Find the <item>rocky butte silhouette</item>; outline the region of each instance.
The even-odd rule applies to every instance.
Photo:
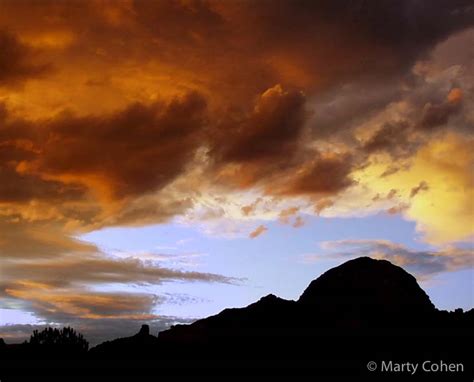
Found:
[[[328,271],[312,282],[296,302],[269,295],[244,308],[226,309],[218,314],[187,325],[177,325],[154,336],[150,334],[148,326],[143,325],[139,333],[133,336],[105,342],[93,348],[82,356],[80,373],[115,375],[221,375],[328,376],[372,378],[387,380],[391,378],[405,379],[408,375],[379,371],[371,372],[367,370],[367,362],[373,361],[380,365],[382,361],[421,362],[428,360],[440,360],[463,364],[463,371],[449,374],[449,380],[464,380],[472,375],[472,352],[468,349],[473,339],[474,310],[449,312],[437,310],[412,275],[387,261],[362,257],[347,262]],[[8,345],[3,347],[3,358],[11,358],[1,373],[30,373],[38,359],[25,359],[26,352],[8,352]],[[420,374],[411,377],[447,380],[446,374]],[[50,368],[51,375],[58,371]]]

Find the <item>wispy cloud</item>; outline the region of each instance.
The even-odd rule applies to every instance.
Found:
[[[249,237],[252,239],[254,239],[265,233],[268,229],[266,226],[262,225],[260,225],[253,231],[249,234]]]
[[[474,248],[447,247],[437,250],[413,250],[403,245],[384,240],[360,240],[348,240],[330,241],[322,242],[320,246],[322,250],[320,254],[306,254],[301,257],[302,261],[306,263],[316,262],[327,259],[339,259],[344,260],[364,256],[387,260],[404,268],[422,278],[428,278],[440,273],[474,268]]]

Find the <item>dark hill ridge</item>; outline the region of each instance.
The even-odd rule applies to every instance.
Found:
[[[148,325],[142,325],[140,331],[136,334],[130,337],[119,338],[111,341],[107,341],[91,349],[91,353],[100,352],[122,352],[127,353],[129,349],[138,347],[139,348],[143,347],[147,348],[158,344],[158,340],[157,337],[150,334],[150,330]]]
[[[208,331],[223,333],[227,329],[237,331],[259,329],[257,331],[277,329],[301,330],[327,328],[367,328],[399,327],[425,325],[436,311],[428,296],[420,287],[414,277],[401,268],[383,260],[361,257],[347,262],[326,272],[311,283],[296,302],[282,299],[271,294],[244,308],[236,309],[227,309],[216,315],[197,321],[190,325],[178,325],[158,334],[161,340],[208,338]]]
[[[384,359],[417,360],[436,359],[457,360],[464,363],[466,372],[471,373],[472,357],[467,349],[474,339],[474,310],[465,313],[460,310],[449,312],[437,310],[413,277],[401,268],[386,261],[364,257],[349,261],[328,271],[312,282],[297,301],[284,300],[271,294],[244,308],[226,309],[218,314],[187,325],[176,325],[156,336],[151,336],[146,325],[134,336],[106,342],[90,350],[82,362],[96,374],[119,375],[123,373],[163,375],[231,374],[300,375],[326,375],[351,376],[357,375],[382,377],[367,372],[366,365],[369,360],[379,361]],[[21,355],[31,357],[31,353],[16,351],[13,356],[7,350],[6,357],[15,360]],[[14,370],[15,361],[7,366]],[[34,356],[47,358],[46,353]],[[456,376],[450,375],[450,380],[456,380]]]

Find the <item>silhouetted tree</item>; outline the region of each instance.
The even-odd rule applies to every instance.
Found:
[[[84,338],[82,334],[78,333],[71,327],[65,327],[61,329],[48,327],[40,332],[37,330],[34,331],[29,340],[29,344],[35,346],[46,346],[50,348],[66,349],[79,352],[87,352],[89,344]]]

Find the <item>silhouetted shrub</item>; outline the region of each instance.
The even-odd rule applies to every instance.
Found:
[[[77,352],[87,352],[89,344],[84,338],[82,334],[76,332],[73,328],[67,327],[60,329],[48,327],[40,332],[35,329],[29,340],[29,345],[36,346],[42,346],[56,350],[65,350]]]

